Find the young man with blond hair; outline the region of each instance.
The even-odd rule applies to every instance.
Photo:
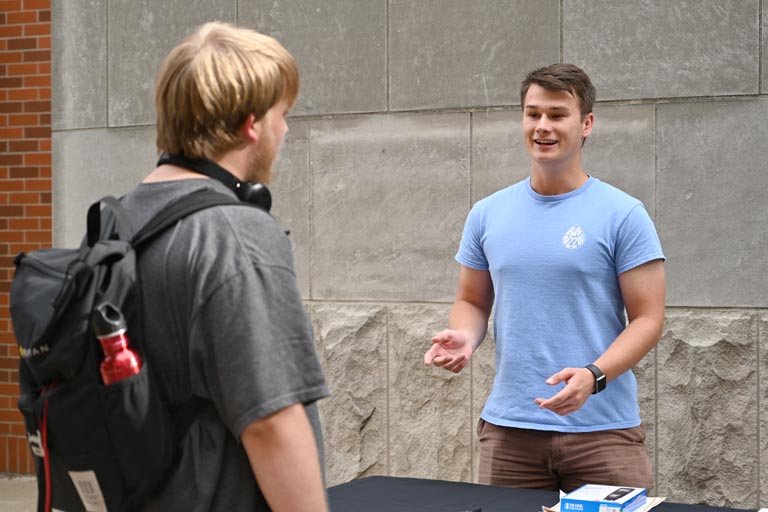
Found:
[[[423,361],[456,373],[464,368],[485,336],[491,309],[495,306],[496,376],[477,428],[480,443],[479,480],[484,484],[569,491],[587,483],[647,487],[653,486],[651,462],[644,445],[645,433],[639,414],[636,379],[630,370],[659,342],[664,316],[665,292],[664,256],[653,224],[641,202],[586,173],[581,165],[581,150],[594,125],[595,88],[584,71],[570,64],[555,64],[530,72],[521,87],[522,135],[532,163],[531,176],[476,203],[469,214],[456,260],[460,263],[458,290],[449,318],[449,328],[435,335]]]
[[[166,482],[143,509],[155,511],[327,511],[323,472],[322,440],[316,401],[328,394],[314,346],[312,332],[296,283],[289,240],[273,218],[261,209],[228,205],[210,208],[186,217],[154,241],[140,256],[146,325],[145,355],[159,381],[161,391],[171,405],[180,408],[194,400],[200,403],[190,427],[178,440],[179,458]],[[276,40],[253,31],[218,23],[205,24],[169,53],[156,80],[157,144],[159,152],[185,161],[214,163],[242,182],[269,183],[272,165],[288,129],[285,118],[298,93],[299,77],[294,59]],[[162,161],[123,201],[140,226],[170,202],[201,189],[211,189],[235,197],[233,190],[181,163]]]

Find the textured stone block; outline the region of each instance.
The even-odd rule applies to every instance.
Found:
[[[51,2],[52,23],[51,74],[53,83],[51,88],[52,110],[52,126],[54,130],[99,127],[105,127],[107,123],[107,75],[106,71],[107,53],[107,0],[74,0],[67,2]]]
[[[310,147],[313,196],[312,202],[311,279],[313,299],[336,299],[442,301],[452,300],[455,288],[457,265],[453,259],[468,210],[469,152],[469,116],[465,114],[429,114],[421,115],[367,116],[351,119],[312,121],[310,131]]]
[[[157,158],[155,147],[155,131],[153,127],[144,127],[116,130],[104,129],[58,132],[53,134],[53,234],[54,246],[78,247],[86,228],[86,212],[89,205],[103,196],[125,194],[138,184],[154,167]]]
[[[389,455],[390,475],[397,476],[466,481],[471,481],[471,465],[470,445],[472,441],[470,379],[468,371],[457,374],[438,368],[424,366],[423,355],[430,346],[432,336],[446,326],[449,307],[441,305],[412,305],[392,306],[389,316],[389,425],[390,451]]]
[[[563,60],[584,67],[598,89],[598,100],[751,94],[758,93],[759,66],[757,46],[759,38],[758,0],[692,0],[669,2],[637,2],[633,0],[574,0],[563,3]]]
[[[154,123],[154,82],[161,64],[167,53],[187,36],[199,25],[212,20],[235,23],[237,10],[237,0],[223,0],[215,2],[195,2],[193,9],[187,0],[165,0],[161,2],[150,0],[110,0],[108,12],[108,35],[109,55],[108,66],[109,100],[109,126],[120,126]]]
[[[668,289],[667,304],[685,306],[735,306],[768,307],[768,275],[765,255],[766,227],[768,223],[766,165],[768,149],[764,142],[765,120],[768,115],[768,100],[748,100],[712,103],[666,104],[658,106],[658,128],[657,225],[667,260]]]
[[[495,374],[495,340],[493,336],[493,323],[491,318],[486,336],[480,347],[475,351],[471,364],[472,402],[472,409],[470,419],[472,442],[472,481],[476,483],[478,478],[479,446],[477,435],[477,424],[486,401],[491,391]]]
[[[528,71],[560,60],[559,33],[560,29],[559,2],[554,0],[536,2],[487,0],[468,2],[461,0],[399,0],[390,2],[389,65],[390,108],[394,110],[519,104],[519,84]]]
[[[643,201],[650,214],[654,215],[655,193],[655,150],[654,107],[644,105],[622,106],[610,106],[600,105],[595,108],[595,126],[583,149],[582,166],[586,172],[625,191]],[[520,110],[480,113],[473,113],[473,149],[472,180],[473,202],[529,176],[531,171],[531,161],[523,142]]]
[[[319,2],[312,0],[275,1],[260,0],[239,0],[238,18],[240,26],[246,26],[275,37],[292,53],[299,66],[301,77],[301,93],[292,112],[299,115],[379,111],[386,110],[386,2],[374,0],[336,0],[332,2]]]
[[[638,401],[640,409],[641,420],[646,428],[646,438],[645,445],[653,463],[655,487],[649,490],[649,495],[657,495],[655,491],[660,483],[657,475],[658,461],[656,446],[657,445],[656,432],[657,419],[656,414],[657,405],[656,386],[656,349],[653,349],[632,369],[637,379],[638,391]]]
[[[309,231],[310,192],[308,155],[309,143],[309,123],[305,121],[289,120],[289,132],[286,136],[278,158],[272,167],[276,178],[269,188],[273,196],[273,204],[272,213],[283,228],[289,231],[294,253],[294,265],[298,284],[303,298],[309,298]]]
[[[760,445],[758,455],[761,462],[760,487],[760,495],[761,499],[760,506],[765,506],[768,502],[768,459],[768,377],[768,335],[768,313],[764,312],[760,315],[760,370],[760,377],[759,402],[761,406],[758,412],[760,421]]]
[[[327,485],[332,486],[362,477],[387,474],[386,462],[387,458],[387,311],[380,306],[325,303],[312,306],[312,314],[317,346],[332,396],[319,402],[325,447]]]
[[[750,311],[682,310],[668,310],[665,331],[658,349],[658,493],[672,501],[755,509],[757,499],[757,476],[759,470],[757,456],[758,387],[757,338],[757,316]]]

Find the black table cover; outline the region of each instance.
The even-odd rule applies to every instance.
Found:
[[[332,512],[525,512],[541,512],[541,505],[552,506],[558,502],[558,492],[523,489],[515,489],[447,481],[378,476],[365,478],[329,488],[328,493]],[[735,512],[743,510],[700,505],[678,504],[665,502],[652,509],[652,512]]]

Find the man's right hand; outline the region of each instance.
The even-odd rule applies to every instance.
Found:
[[[436,334],[432,339],[433,346],[424,354],[424,362],[426,366],[435,365],[433,366],[441,367],[454,373],[459,373],[468,363],[471,358],[473,351],[473,347],[469,342],[465,333],[458,330],[446,329]]]

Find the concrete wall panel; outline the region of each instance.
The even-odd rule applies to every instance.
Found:
[[[658,201],[657,224],[667,258],[668,278],[667,304],[685,306],[768,306],[768,275],[764,256],[768,215],[765,201],[768,196],[768,180],[766,174],[768,147],[764,143],[768,114],[768,101],[764,100],[659,105],[658,110]]]
[[[595,111],[596,120],[593,132],[585,145],[581,163],[586,172],[625,191],[643,201],[650,214],[654,215],[655,193],[655,171],[654,110],[652,106],[635,105],[631,106],[596,106]],[[521,114],[519,110],[512,111],[480,112],[473,113],[472,200],[476,201],[529,176],[531,171],[530,159],[522,139]]]
[[[301,93],[292,113],[299,115],[380,111],[386,110],[386,0],[339,0],[331,2],[319,2],[312,0],[271,1],[261,0],[238,0],[239,24],[276,37],[293,55],[299,65],[301,76]]]
[[[300,291],[303,298],[307,299],[310,295],[309,288],[310,257],[309,250],[310,218],[310,185],[308,153],[309,149],[309,121],[289,120],[289,132],[286,136],[278,158],[273,167],[275,178],[274,183],[269,186],[273,199],[272,213],[284,230],[288,230],[294,253],[294,266]]]
[[[752,312],[736,311],[670,310],[668,314],[665,331],[658,349],[658,470],[657,493],[675,502],[707,504],[740,508],[756,508],[758,490],[757,427],[758,416],[757,407],[758,374],[757,351],[757,318]]]
[[[53,192],[53,243],[60,246],[77,247],[86,231],[86,212],[91,203],[106,195],[118,196],[127,193],[153,169],[156,161],[154,127],[141,127],[116,130],[101,129],[59,132],[53,132]]]
[[[559,2],[555,0],[532,2],[521,0],[481,0],[470,2],[462,0],[395,0],[390,3],[390,51],[389,66],[390,109],[397,110],[427,108],[504,105],[519,104],[519,86],[526,73],[538,67],[559,61]]]
[[[598,105],[595,109],[595,123],[593,132],[586,142],[582,153],[582,166],[587,173],[615,186],[627,193],[641,200],[649,214],[653,217],[655,213],[655,122],[654,107],[649,105],[630,105],[614,106]]]
[[[331,299],[450,301],[454,294],[457,265],[453,260],[468,209],[469,159],[469,116],[465,114],[372,116],[312,122],[310,133],[310,162],[313,184],[312,223],[312,295],[314,299]]]
[[[768,61],[765,57],[768,53],[768,2],[762,2],[762,28],[761,26],[762,34],[761,38],[762,42],[761,54],[763,57],[761,61],[762,70],[761,79],[761,88],[760,92],[764,94],[768,93]]]
[[[590,75],[597,89],[598,100],[751,94],[758,93],[759,66],[758,55],[759,28],[757,23],[759,0],[681,0],[670,2],[623,0],[574,0],[563,2],[563,30],[564,60],[582,66]]]
[[[51,87],[52,101],[52,126],[53,130],[82,128],[107,127],[107,0],[73,0],[68,2],[51,2],[51,27],[53,44],[51,48],[52,65],[51,74],[53,82]]]
[[[473,203],[497,191],[507,187],[529,176],[531,171],[530,158],[522,142],[521,111],[517,109],[512,111],[480,112],[473,113],[472,147],[472,199]]]
[[[193,9],[188,0],[166,0],[159,2],[152,0],[110,0],[108,12],[108,36],[109,54],[108,69],[109,91],[109,126],[122,126],[154,123],[154,82],[161,64],[167,53],[193,31],[198,25],[215,20],[234,24],[236,20],[236,0],[222,0],[215,2],[195,2]]]

